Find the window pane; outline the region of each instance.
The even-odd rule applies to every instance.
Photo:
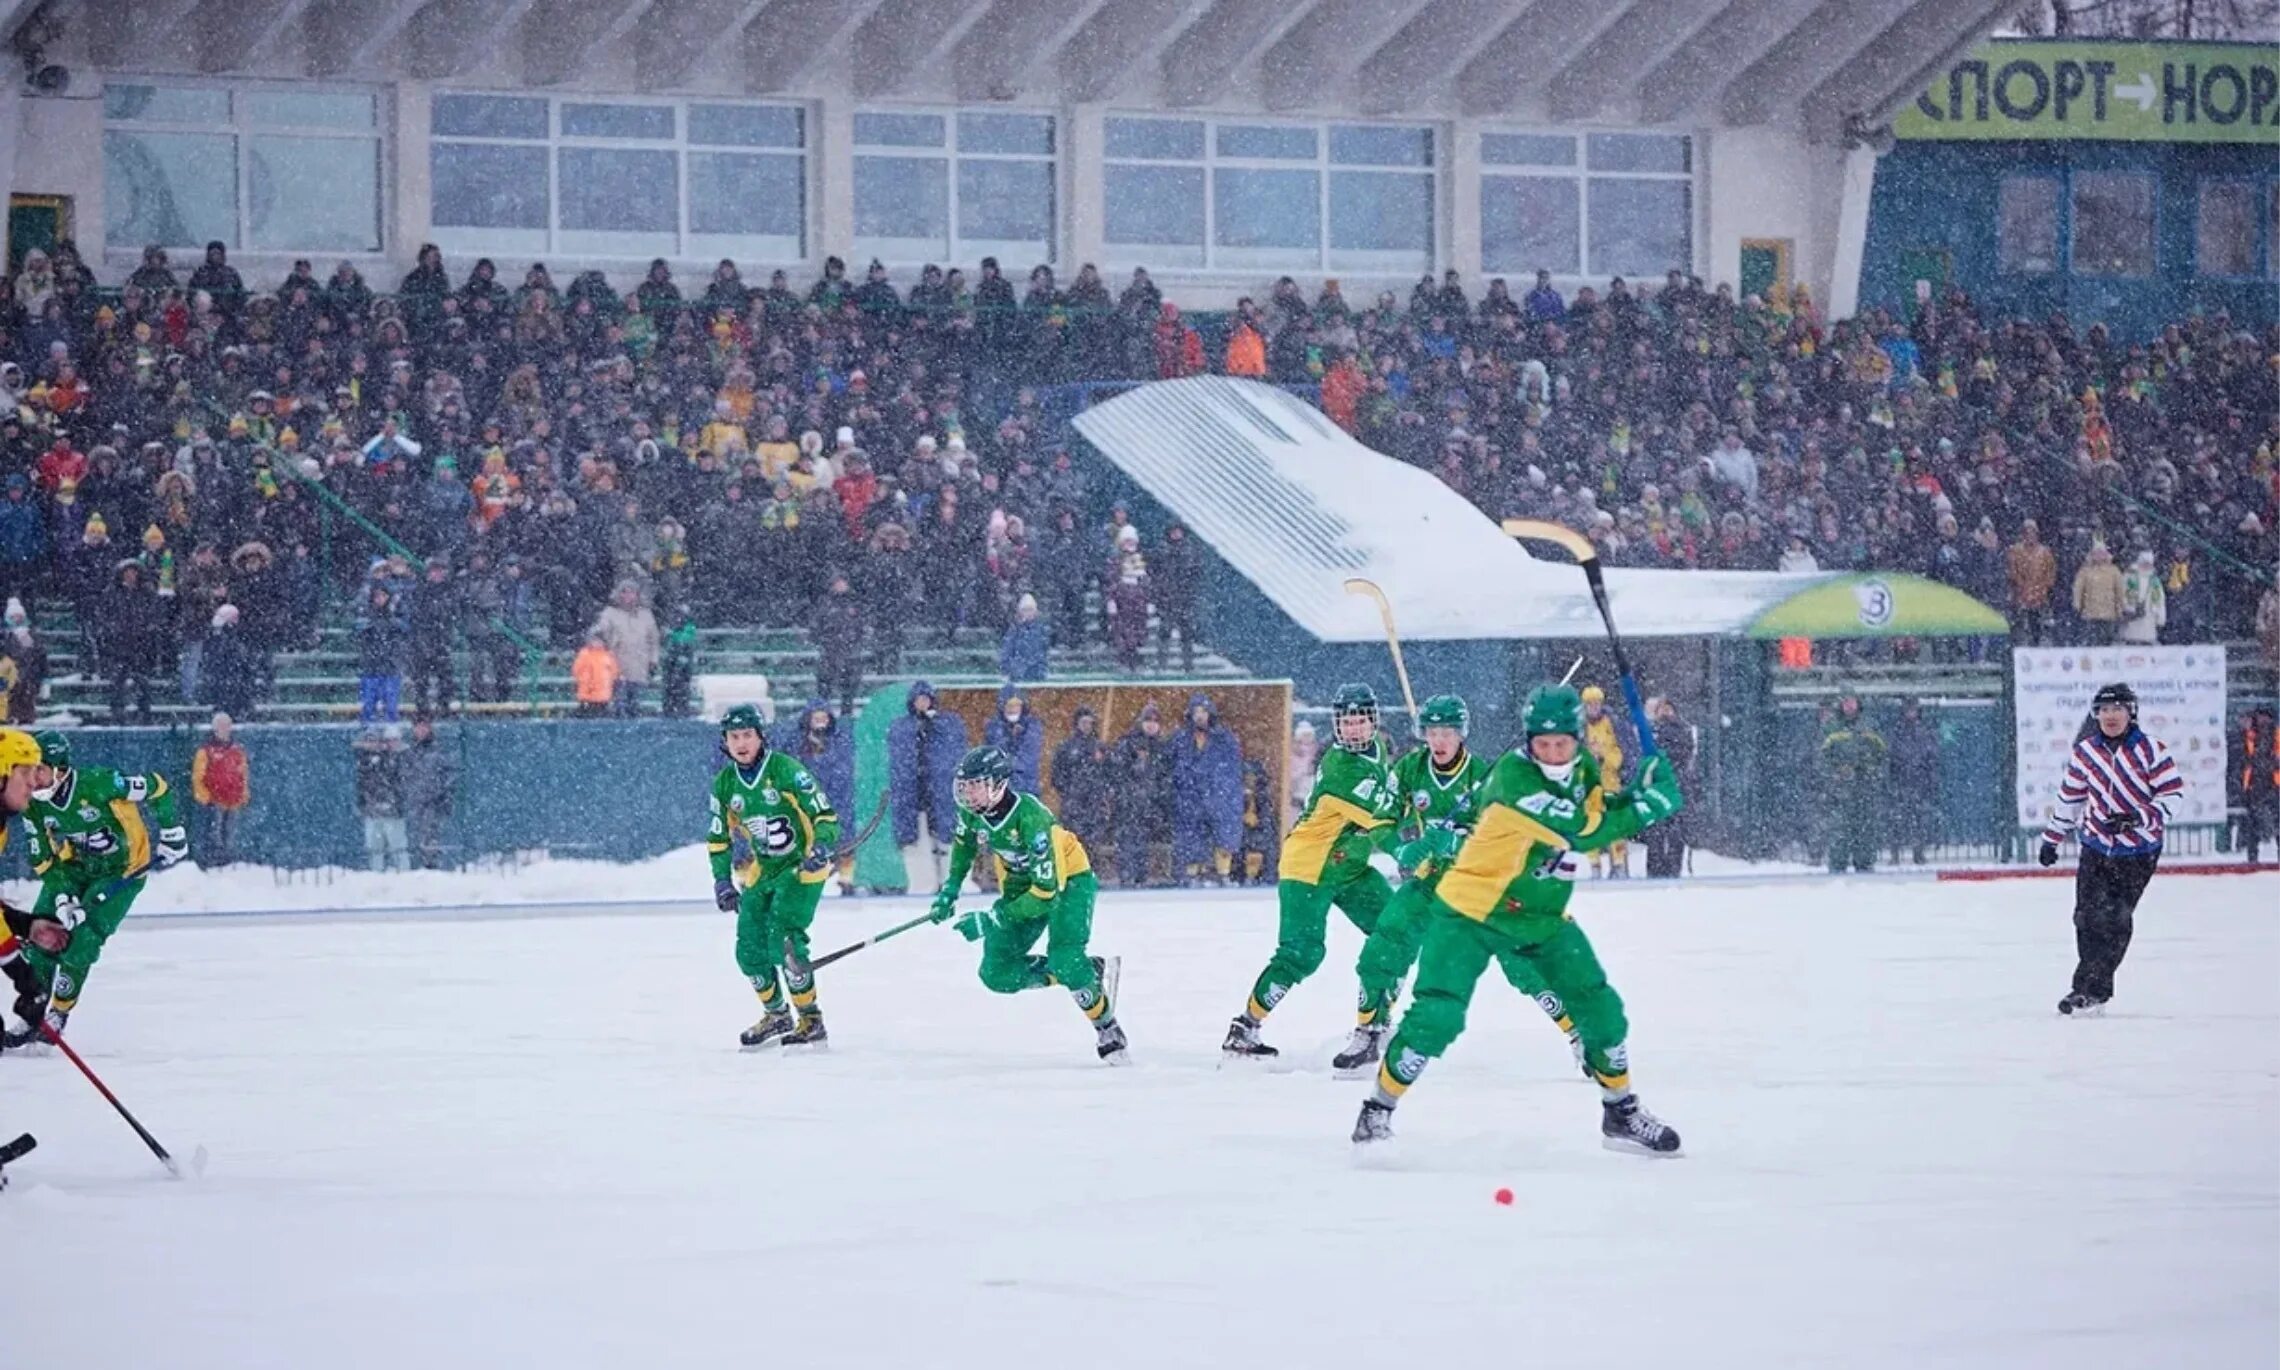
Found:
[[[546,229],[548,221],[548,154],[543,147],[432,143],[433,218],[436,225],[448,227]]]
[[[433,135],[539,139],[548,137],[548,109],[544,99],[535,98],[458,94],[437,94],[432,104],[432,129]]]
[[[969,249],[979,243],[1033,246],[1049,258],[1055,228],[1053,165],[1045,161],[960,160],[958,164],[958,236]]]
[[[1105,169],[1105,242],[1162,248],[1193,248],[1192,252],[1159,252],[1152,258],[1169,264],[1200,265],[1205,232],[1204,171],[1201,167],[1109,164]]]
[[[2258,203],[2257,187],[2253,182],[2204,180],[2200,185],[2196,237],[2196,265],[2200,274],[2239,277],[2251,276],[2257,273]]]
[[[1333,171],[1330,181],[1330,244],[1334,268],[1428,269],[1432,265],[1434,240],[1433,177],[1407,172]]]
[[[1333,163],[1427,167],[1433,165],[1433,137],[1431,129],[1375,126],[1334,126],[1330,132],[1330,156]]]
[[[1587,148],[1590,170],[1597,172],[1643,172],[1684,173],[1690,170],[1690,140],[1683,136],[1602,133],[1588,135]]]
[[[1642,180],[1593,177],[1588,182],[1589,273],[1595,275],[1660,275],[1673,268],[1691,269],[1691,184],[1682,180]]]
[[[130,120],[210,126],[228,122],[228,93],[222,90],[168,87],[136,84],[107,84],[104,88],[104,117],[108,120]]]
[[[1204,125],[1201,121],[1113,118],[1105,119],[1105,151],[1107,156],[1201,160],[1205,153]]]
[[[859,145],[901,147],[938,148],[945,146],[946,136],[945,120],[940,115],[918,114],[857,113],[854,118],[854,140]]]
[[[229,135],[141,133],[112,129],[104,132],[105,224],[107,238],[115,244],[179,246],[196,245],[216,239],[237,247],[235,142]]]
[[[247,243],[250,247],[318,251],[369,252],[379,250],[378,142],[366,139],[261,135],[248,138],[249,193]]]
[[[674,154],[660,151],[583,148],[563,148],[558,151],[560,177],[559,200],[560,226],[565,229],[622,232],[676,230],[679,216],[679,199]]]
[[[688,159],[689,177],[690,227],[695,233],[734,234],[748,231],[761,235],[797,237],[804,227],[804,164],[799,156],[691,152]]]
[[[1572,136],[1498,133],[1487,133],[1482,136],[1481,158],[1484,164],[1528,166],[1575,166],[1577,161],[1576,139]]]
[[[1318,134],[1313,128],[1246,125],[1222,125],[1216,131],[1216,145],[1219,156],[1311,160],[1318,156]]]
[[[2072,177],[2073,213],[2072,270],[2085,275],[2142,276],[2151,274],[2154,262],[2152,177],[2146,174],[2119,172],[2084,172]]]
[[[859,156],[854,159],[855,230],[858,253],[871,253],[904,261],[938,260],[949,255],[948,164],[942,159]]]
[[[564,103],[560,110],[561,133],[567,137],[576,137],[669,140],[675,136],[675,110],[664,106],[583,103]]]
[[[1519,273],[1545,269],[1559,275],[1580,274],[1580,181],[1565,177],[1483,176],[1481,194],[1483,265],[1487,271]]]
[[[1315,171],[1215,168],[1212,181],[1216,265],[1313,265],[1317,261],[1321,236],[1318,175]]]
[[[2055,271],[2058,265],[2058,181],[2052,177],[2005,177],[1998,186],[1998,271],[2006,273],[2043,273]]]
[[[803,110],[788,106],[697,105],[688,107],[688,141],[695,144],[797,148],[804,145]]]
[[[1051,154],[1054,150],[1053,118],[1047,115],[962,113],[958,117],[958,149],[962,153]]]
[[[375,96],[368,92],[309,90],[259,90],[247,92],[240,98],[247,122],[258,126],[352,130],[372,130],[377,124],[377,104]]]

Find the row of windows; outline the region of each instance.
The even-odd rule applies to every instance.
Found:
[[[814,149],[810,116],[798,105],[440,92],[431,97],[430,159],[434,239],[453,251],[615,258],[805,260]],[[1438,255],[1446,167],[1432,126],[1112,116],[1104,122],[1103,233],[1107,263],[1207,269],[1408,272],[1431,270]],[[109,238],[112,242],[369,252],[381,249],[381,146],[378,99],[369,92],[110,84],[105,91]],[[1028,111],[858,111],[853,124],[854,253],[902,265],[998,255],[1017,265],[1054,260],[1062,213],[1059,121]],[[1693,261],[1694,147],[1687,136],[1489,132],[1482,141],[1480,233],[1489,270],[1654,274]]]
[[[2065,177],[2023,174],[2004,177],[1997,189],[1997,267],[2004,274],[2070,273],[2106,277],[2149,277],[2157,271],[2157,185],[2150,171],[2076,171]],[[2197,185],[2193,269],[2198,276],[2217,278],[2280,277],[2280,181],[2241,177],[2208,177]]]

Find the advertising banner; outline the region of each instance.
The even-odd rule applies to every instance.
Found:
[[[1893,121],[1894,136],[1903,139],[2069,139],[2203,143],[2270,142],[2280,137],[2280,45],[2029,40],[1984,44],[1941,76]]]
[[[2070,749],[2087,716],[2091,697],[2100,686],[2115,681],[2128,683],[2139,697],[2140,727],[2170,749],[2185,785],[2171,817],[2178,824],[2219,824],[2225,819],[2225,705],[2226,657],[2222,646],[2119,646],[2013,649],[2018,821],[2022,828],[2040,828],[2047,818]]]

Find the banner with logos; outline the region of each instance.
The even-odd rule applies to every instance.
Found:
[[[1943,73],[1894,119],[1893,132],[1900,139],[2072,139],[2202,143],[2269,142],[2280,136],[2280,45],[2118,41],[2006,40],[1986,43]]]
[[[2090,699],[2100,686],[2117,681],[2128,683],[2138,696],[2140,728],[2168,747],[2183,778],[2185,790],[2173,808],[2172,821],[2181,824],[2220,824],[2226,814],[2226,658],[2223,646],[2115,646],[2013,649],[2018,813],[2021,828],[2039,828],[2046,821],[2068,753],[2088,714]]]

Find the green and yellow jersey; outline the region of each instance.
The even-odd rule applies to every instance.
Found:
[[[1634,836],[1648,824],[1639,811],[1626,802],[1611,802],[1595,760],[1580,751],[1567,782],[1555,782],[1521,752],[1508,753],[1496,762],[1475,798],[1481,815],[1438,884],[1437,897],[1460,915],[1484,921],[1496,914],[1564,917],[1576,870],[1568,854],[1596,850]]]
[[[1465,748],[1460,749],[1451,766],[1445,769],[1434,762],[1428,748],[1420,747],[1404,755],[1394,766],[1393,783],[1403,805],[1402,829],[1421,837],[1434,828],[1447,829],[1459,839],[1470,832],[1478,820],[1478,794],[1492,767]],[[1421,875],[1430,874],[1438,863],[1429,863],[1410,873]]]
[[[1370,852],[1393,837],[1403,802],[1392,773],[1389,751],[1381,734],[1364,753],[1334,747],[1322,753],[1318,777],[1304,809],[1284,843],[1280,864],[1280,879],[1310,885],[1322,884],[1324,872],[1334,866],[1344,875],[1351,875],[1365,865]]]
[[[146,805],[160,830],[177,826],[174,793],[162,775],[125,774],[107,767],[73,767],[62,784],[45,800],[34,798],[24,813],[31,866],[40,879],[69,892],[82,892],[106,881],[135,878],[148,873],[153,861],[153,829],[141,810]]]
[[[995,860],[1002,894],[1009,901],[1023,894],[1045,901],[1057,897],[1068,880],[1091,872],[1088,853],[1077,836],[1061,826],[1049,808],[1033,795],[1019,793],[1003,815],[995,819],[960,807],[951,846],[949,869],[944,890],[960,890],[974,860],[985,851]]]
[[[714,880],[730,880],[732,868],[746,888],[794,869],[817,847],[835,851],[840,839],[838,820],[830,802],[810,772],[794,757],[772,749],[751,772],[733,764],[720,768],[712,784],[707,848]],[[741,838],[749,848],[749,858],[739,865],[735,860],[735,843]],[[827,879],[828,867],[799,877],[811,884]]]

